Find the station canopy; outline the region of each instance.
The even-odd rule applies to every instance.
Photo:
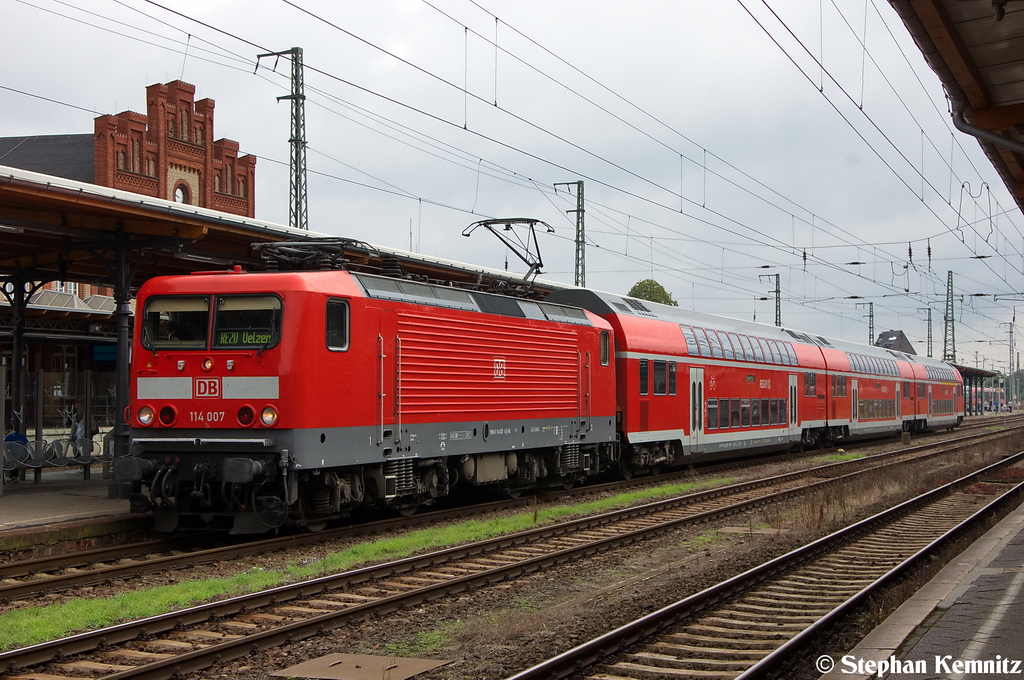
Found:
[[[0,277],[18,276],[25,281],[53,280],[70,281],[113,287],[117,278],[117,244],[123,244],[131,289],[135,290],[149,277],[222,269],[237,265],[247,270],[267,269],[267,262],[253,243],[338,241],[338,237],[290,227],[0,165]],[[343,258],[352,269],[376,273],[403,273],[415,278],[454,283],[486,290],[521,289],[524,280],[511,273],[342,239]],[[530,287],[532,296],[541,296],[562,285],[535,279]]]

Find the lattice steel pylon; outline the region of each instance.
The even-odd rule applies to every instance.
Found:
[[[279,96],[276,100],[291,100],[290,171],[289,226],[308,231],[306,148],[304,109],[304,84],[303,77],[302,48],[294,47],[289,50],[273,53],[257,55],[257,69],[260,58],[273,56],[277,57],[286,56],[290,58],[292,64],[291,75],[291,95]]]
[[[575,286],[585,286],[585,240],[584,211],[584,184],[582,180],[577,182],[557,183],[553,184],[557,193],[557,186],[569,186],[573,184],[577,185],[577,209],[565,211],[576,214],[575,264]]]
[[[933,357],[933,343],[932,320],[932,310],[931,306],[926,308],[918,308],[918,311],[927,311],[927,355],[929,358]]]
[[[946,305],[944,317],[944,338],[943,361],[956,363],[955,337],[955,322],[954,307],[953,284],[953,271],[949,269],[948,274],[946,301]]]

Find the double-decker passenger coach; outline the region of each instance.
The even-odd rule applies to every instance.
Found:
[[[939,361],[782,328],[689,311],[617,295],[579,289],[553,292],[547,299],[584,308],[608,320],[614,329],[618,386],[616,391],[621,439],[620,467],[627,476],[635,471],[652,471],[696,461],[799,447],[816,447],[853,439],[955,427],[963,420],[963,380],[955,368]]]

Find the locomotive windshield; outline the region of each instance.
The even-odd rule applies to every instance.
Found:
[[[142,345],[150,350],[167,349],[206,349],[210,301],[208,296],[189,296],[187,297],[153,297],[148,300],[145,309],[142,330]]]
[[[256,295],[252,296],[217,296],[214,318],[213,348],[219,349],[232,348],[257,348],[264,349],[276,345],[280,335],[282,302],[276,295]]]

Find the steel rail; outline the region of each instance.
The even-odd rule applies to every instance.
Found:
[[[197,540],[195,536],[178,537],[99,548],[0,564],[0,580],[26,579],[31,576],[73,567],[76,573],[41,577],[20,582],[0,583],[0,598],[22,598],[40,592],[56,591],[173,568],[321,543],[330,540],[352,538],[419,526],[448,519],[460,519],[470,515],[531,506],[537,502],[644,485],[652,481],[660,484],[690,477],[691,471],[680,471],[651,477],[643,477],[545,493],[519,499],[508,499],[422,513],[413,517],[378,520],[336,528],[323,532],[281,536],[235,545],[190,550],[188,543]],[[730,461],[701,468],[703,474],[796,459],[792,453],[767,458]],[[982,433],[918,445],[904,450],[880,455],[891,456],[992,435]],[[137,559],[133,564],[110,565],[101,563],[125,559]],[[185,552],[168,556],[151,555],[178,549]],[[828,450],[803,453],[804,457],[827,454]],[[974,427],[991,425],[983,422]],[[862,442],[869,446],[877,441]]]
[[[0,598],[22,598],[39,592],[64,590],[117,578],[127,578],[140,574],[320,543],[341,538],[352,538],[419,526],[448,519],[460,519],[469,515],[530,506],[536,501],[532,498],[492,502],[425,513],[409,518],[394,518],[341,527],[324,532],[282,536],[234,545],[188,551],[174,555],[143,557],[149,553],[181,549],[190,538],[181,538],[94,549],[68,554],[0,564],[0,579],[24,578],[40,573],[75,567],[75,573],[43,577],[14,583],[0,583]],[[984,432],[941,441],[922,444],[904,449],[815,467],[789,474],[791,478],[839,469],[881,459],[998,436],[1004,433]],[[688,478],[691,472],[679,472],[625,482],[620,481],[538,496],[542,502],[547,496],[562,499],[569,495],[599,492],[634,486],[653,480],[662,483]],[[786,477],[774,477],[728,486],[689,496],[694,500],[702,500],[723,492],[730,493],[778,482]],[[101,562],[141,557],[138,561],[128,564],[91,566]],[[725,463],[701,470],[713,474],[717,469],[730,469],[738,463]],[[792,456],[772,457],[792,461]]]
[[[275,605],[322,592],[364,583],[528,543],[572,533],[679,507],[687,496],[527,531],[385,564],[289,585],[81,634],[16,650],[0,653],[0,672],[37,664],[115,644],[239,613],[249,609]],[[495,581],[516,577],[555,564],[639,541],[686,524],[702,522],[842,483],[855,476],[876,472],[880,469],[922,460],[918,457],[819,481],[812,484],[751,499],[735,504],[673,519],[521,561],[517,563],[447,580],[438,584],[288,624],[270,630],[251,633],[239,639],[217,644],[110,676],[148,678],[167,677],[175,672],[205,668],[219,660],[236,658],[261,645],[268,646],[336,627],[356,618],[382,613]],[[721,488],[695,495],[721,495]],[[801,473],[790,473],[779,477],[791,478]]]
[[[692,615],[774,576],[787,571],[858,537],[945,497],[996,469],[1024,461],[1023,451],[810,543],[616,629],[512,676],[508,680],[544,680],[566,677],[645,638],[652,636]],[[836,622],[873,593],[971,527],[984,516],[1024,495],[1023,481],[912,555],[871,584],[839,605],[818,621],[738,676],[737,680],[752,680],[765,677],[784,663],[823,629]]]

